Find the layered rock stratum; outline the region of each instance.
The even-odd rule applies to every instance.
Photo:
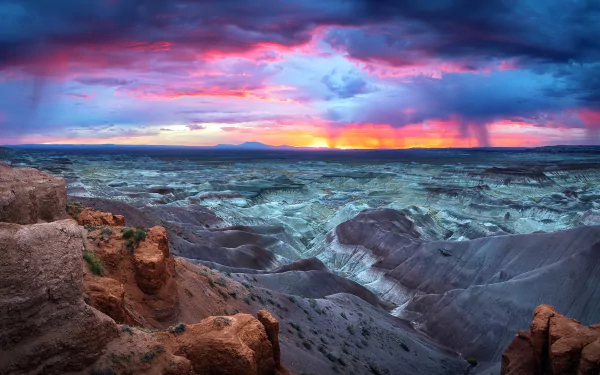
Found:
[[[311,254],[322,260],[324,264],[365,285],[374,293],[398,306],[394,314],[412,321],[419,329],[443,344],[460,352],[466,357],[473,357],[485,362],[497,362],[515,333],[527,325],[531,313],[540,302],[550,303],[587,324],[600,321],[600,295],[596,292],[600,281],[600,226],[589,226],[550,233],[493,236],[467,241],[446,241],[432,240],[427,228],[420,228],[407,214],[395,210],[366,210],[352,219],[337,226]]]

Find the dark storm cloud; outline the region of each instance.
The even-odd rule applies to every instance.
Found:
[[[330,39],[335,39],[357,58],[365,59],[394,53],[384,49],[391,48],[399,55],[405,53],[406,49],[424,51],[442,56],[485,55],[499,57],[523,57],[556,61],[597,59],[600,42],[599,3],[595,1],[576,1],[542,0],[526,2],[513,0],[472,1],[468,0],[410,0],[286,1],[259,0],[251,2],[239,0],[220,1],[162,0],[91,0],[82,2],[77,0],[26,0],[17,2],[6,1],[0,4],[0,17],[2,32],[0,36],[0,60],[5,64],[31,58],[41,53],[51,53],[54,49],[80,46],[145,50],[161,49],[155,42],[167,42],[176,45],[189,45],[205,51],[239,52],[251,49],[261,43],[295,46],[308,42],[315,26],[351,26],[386,25],[390,27],[383,34],[386,45],[369,46],[363,37],[348,30],[345,34],[339,30]]]
[[[471,56],[508,57],[519,57],[560,62],[566,62],[570,60],[585,61],[596,60],[600,55],[600,2],[589,0],[564,1],[560,0],[543,0],[531,1],[507,0],[476,1],[468,0],[396,1],[392,0],[382,0],[365,3],[367,17],[380,20],[391,19],[403,20],[406,22],[390,23],[393,27],[385,34],[388,46],[399,46],[397,52],[402,53],[405,49],[427,51],[441,57]],[[362,47],[372,51],[384,48],[364,45],[351,35],[347,41],[348,47],[354,49],[356,54],[360,54]]]
[[[325,44],[344,54],[353,61],[395,67],[444,66],[449,73],[438,79],[417,76],[408,80],[384,79],[386,85],[396,85],[393,89],[384,91],[385,96],[378,95],[368,78],[350,74],[327,74],[320,80],[332,93],[331,99],[356,100],[356,106],[328,111],[330,121],[349,123],[384,123],[399,127],[432,119],[459,118],[464,124],[485,124],[500,118],[541,118],[540,114],[580,108],[600,108],[600,2],[592,0],[377,0],[302,0],[286,1],[254,0],[193,1],[189,0],[27,0],[15,1],[0,1],[0,69],[19,68],[40,75],[53,74],[65,64],[77,64],[102,71],[102,77],[83,68],[77,71],[86,75],[75,79],[83,85],[114,87],[138,97],[171,98],[198,96],[246,97],[248,91],[265,89],[270,78],[277,72],[273,64],[261,63],[277,58],[277,50],[308,44],[322,25]],[[240,56],[266,46],[272,51],[256,57],[263,62],[242,62],[226,71],[227,75],[203,76],[200,83],[191,81],[185,73],[198,69],[198,62],[216,55]],[[131,74],[114,78],[103,71],[110,68],[159,73],[170,77],[164,81],[130,80]],[[238,123],[257,119],[220,116],[223,123]],[[511,61],[513,71],[503,72],[500,63]],[[240,72],[250,72],[244,79],[234,74]],[[549,123],[550,115],[537,123]],[[482,129],[479,138],[486,139]],[[178,73],[182,79],[172,79]],[[207,116],[207,122],[216,116]]]
[[[258,45],[266,43],[288,47],[301,45],[309,41],[316,26],[345,26],[327,33],[326,40],[335,47],[348,51],[351,57],[366,61],[380,60],[395,65],[412,64],[430,56],[461,60],[465,69],[477,69],[478,59],[497,58],[517,58],[558,62],[577,61],[595,61],[600,55],[600,2],[580,0],[567,1],[557,0],[520,1],[514,0],[473,1],[469,0],[399,0],[276,1],[259,0],[251,2],[239,0],[220,1],[162,0],[92,0],[83,2],[76,0],[27,0],[0,4],[0,64],[17,64],[34,59],[41,54],[51,54],[61,50],[78,55],[72,49],[81,48],[95,49],[98,53],[120,51],[164,51],[176,48],[190,47],[200,53],[238,53],[254,49]],[[126,57],[121,56],[106,63],[127,65],[132,62]],[[192,58],[182,54],[173,58]]]

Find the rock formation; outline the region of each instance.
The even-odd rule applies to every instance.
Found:
[[[0,311],[0,373],[13,374],[41,373],[46,374],[60,374],[70,371],[80,371],[94,362],[108,342],[117,336],[117,327],[113,320],[84,303],[82,296],[83,288],[82,255],[83,244],[82,229],[73,220],[24,226],[14,224],[0,223]]]
[[[125,217],[121,215],[116,215],[107,212],[97,211],[87,207],[83,207],[78,204],[70,203],[72,204],[67,205],[67,213],[81,225],[102,226],[102,225],[113,226],[125,226]]]
[[[0,254],[0,373],[5,374],[125,373],[200,374],[273,374],[278,371],[279,355],[274,349],[278,342],[277,321],[266,311],[260,315],[265,324],[248,314],[210,317],[195,324],[178,324],[164,332],[146,331],[116,324],[114,319],[127,323],[162,327],[165,321],[178,317],[178,288],[174,279],[176,263],[169,251],[167,233],[163,227],[133,230],[119,226],[124,222],[122,217],[82,208],[77,218],[89,231],[73,220],[51,221],[66,216],[64,181],[30,169],[18,170],[0,164],[0,205]],[[137,296],[148,309],[138,311],[125,296]],[[190,291],[187,302],[194,296]]]
[[[565,317],[557,312],[551,305],[539,305],[534,312],[534,319],[528,331],[520,331],[502,355],[501,375],[595,375],[600,374],[600,324],[592,325],[588,327],[581,325],[577,320]]]
[[[34,224],[40,222],[49,222],[66,218],[65,208],[66,202],[66,194],[65,181],[61,178],[57,178],[31,168],[12,168],[0,161],[0,222],[5,222],[21,224]]]
[[[258,320],[262,323],[265,328],[268,338],[272,345],[275,364],[278,368],[280,365],[280,358],[279,335],[279,322],[266,310],[258,310]]]

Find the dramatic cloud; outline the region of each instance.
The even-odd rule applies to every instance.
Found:
[[[600,2],[582,0],[480,1],[448,0],[332,0],[258,1],[125,0],[7,0],[0,3],[0,143],[38,141],[215,144],[249,140],[302,145],[348,147],[408,147],[427,144],[441,146],[472,145],[535,145],[551,143],[599,143],[600,117]]]

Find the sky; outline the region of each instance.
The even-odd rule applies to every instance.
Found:
[[[0,0],[0,144],[36,143],[193,145],[198,146],[260,142],[272,145],[348,148],[483,147],[541,146],[559,144],[600,144],[600,1],[592,0],[252,0],[193,1],[189,0]]]

